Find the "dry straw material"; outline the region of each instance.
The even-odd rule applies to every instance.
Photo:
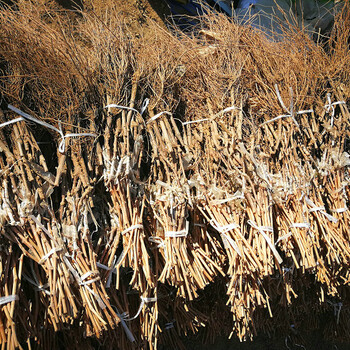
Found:
[[[281,337],[292,345],[297,330],[324,328],[324,337],[349,341],[348,298],[350,253],[349,232],[349,139],[350,61],[349,42],[350,14],[348,4],[337,15],[332,33],[314,43],[308,34],[291,26],[278,43],[247,26],[242,26],[219,14],[206,14],[191,34],[165,30],[149,22],[153,35],[145,37],[128,29],[116,5],[103,14],[93,11],[66,13],[52,5],[39,5],[31,1],[19,1],[15,8],[0,5],[0,36],[2,112],[0,119],[0,339],[3,348],[83,348],[156,349],[161,345],[183,349],[182,336],[199,333],[209,342],[222,335],[247,340],[260,333]]]

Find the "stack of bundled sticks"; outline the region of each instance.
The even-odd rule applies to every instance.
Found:
[[[220,322],[216,319],[219,305],[208,307],[209,300],[220,300],[227,294],[226,304],[217,302],[232,313],[231,329],[241,340],[250,338],[260,329],[270,328],[304,291],[304,286],[313,285],[316,304],[304,304],[298,312],[309,312],[321,305],[335,308],[336,325],[341,322],[342,290],[349,282],[348,269],[350,254],[348,197],[350,156],[345,152],[349,111],[341,99],[334,104],[339,108],[333,127],[323,130],[324,147],[321,156],[313,157],[314,148],[307,148],[300,140],[313,137],[331,117],[328,113],[315,117],[313,109],[284,118],[273,118],[258,125],[246,141],[241,141],[243,111],[241,107],[232,106],[204,120],[179,121],[168,111],[155,114],[148,107],[147,99],[138,111],[134,104],[137,87],[135,82],[129,107],[110,103],[104,110],[104,129],[98,134],[94,125],[80,133],[79,125],[65,134],[61,125],[50,125],[12,106],[1,124],[1,270],[1,343],[21,347],[24,343],[55,344],[55,332],[59,331],[95,339],[111,339],[120,349],[135,345],[156,348],[159,341],[178,345],[180,336]],[[38,127],[60,131],[56,175],[49,170],[30,123]],[[278,155],[273,150],[276,132],[280,132]],[[284,105],[276,85],[276,98]],[[271,317],[270,326],[261,321]],[[276,301],[285,308],[276,308]],[[223,332],[224,324],[216,332]],[[218,283],[220,288],[212,289]]]
[[[96,348],[131,349],[184,348],[182,337],[200,333],[208,343],[220,336],[234,336],[243,341],[262,333],[282,337],[289,344],[300,342],[295,336],[303,329],[324,329],[325,337],[349,340],[350,227],[349,120],[347,80],[349,26],[339,24],[338,39],[330,42],[329,49],[338,50],[332,59],[344,68],[337,71],[329,68],[322,79],[318,74],[329,58],[318,46],[305,38],[293,36],[290,50],[285,43],[274,43],[217,15],[202,19],[204,28],[197,36],[177,37],[158,28],[155,35],[145,43],[122,27],[123,18],[111,11],[107,20],[83,14],[74,24],[79,30],[68,29],[56,19],[57,11],[44,13],[31,2],[19,1],[19,10],[1,10],[0,42],[10,76],[1,78],[1,89],[7,102],[0,119],[0,340],[2,348]],[[29,50],[34,63],[22,62],[22,46]],[[315,81],[308,81],[309,60],[313,62],[312,71]],[[344,23],[350,23],[350,12],[344,12]],[[295,61],[300,65],[287,76]],[[287,66],[280,51],[290,58]],[[54,36],[61,37],[55,47]],[[270,57],[265,59],[262,50]]]

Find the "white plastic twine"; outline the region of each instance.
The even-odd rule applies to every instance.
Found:
[[[85,136],[96,137],[96,134],[90,133],[69,133],[64,135],[60,126],[60,132],[62,140],[61,141],[59,145],[58,149],[60,153],[64,153],[65,151],[65,139],[71,137],[80,137]],[[61,124],[60,125],[61,127]]]
[[[105,309],[106,307],[106,306],[101,297],[90,288],[89,287],[85,285],[85,287],[95,298],[101,309]]]
[[[85,280],[90,276],[96,272],[90,271],[89,271],[87,272],[81,276],[80,275],[80,280],[79,285],[85,286],[93,283],[101,279],[100,278],[99,276],[98,276],[90,280],[86,281]]]
[[[173,322],[166,323],[164,329],[167,330],[174,328],[174,322],[176,321],[171,321]]]
[[[186,229],[179,231],[165,231],[164,235],[166,236],[164,237],[176,238],[187,237],[187,235],[188,233]]]
[[[79,284],[81,283],[81,279],[78,272],[75,270],[65,255],[63,255],[63,259],[66,265],[76,280]]]
[[[211,226],[216,230],[221,233],[225,233],[239,227],[237,224],[233,223],[227,225],[221,226],[215,219],[211,219],[210,222]]]
[[[214,118],[232,110],[236,110],[240,108],[233,106],[230,107],[228,107],[223,110],[219,112],[211,118],[207,118],[191,121],[183,122],[180,120],[179,120],[183,126],[190,124],[199,123],[205,121],[213,120]],[[162,111],[154,116],[148,120],[147,124],[157,119],[164,114],[171,115],[173,114],[167,111]]]
[[[114,104],[110,104],[104,107],[105,108],[116,108],[120,109],[129,110],[134,112],[142,114],[139,111],[133,108],[120,105]]]
[[[11,105],[8,105],[8,108],[16,113],[20,115],[26,120],[28,120],[41,125],[48,128],[60,133],[60,131],[55,127],[43,121],[41,121],[22,111],[15,107]],[[21,118],[16,118],[19,119]]]
[[[115,257],[113,262],[112,267],[109,267],[99,262],[96,263],[97,267],[101,268],[108,271],[111,271],[108,277],[105,288],[110,288],[113,273],[116,274],[117,274],[117,271],[115,267],[116,263],[116,257]]]
[[[195,123],[199,123],[204,121],[208,121],[212,120],[218,116],[219,116],[227,112],[234,110],[237,110],[241,109],[235,106],[231,106],[229,107],[228,107],[214,115],[212,118],[207,118],[191,121],[186,122],[182,122],[182,125],[186,125]]]
[[[18,295],[8,295],[10,296],[0,297],[0,305],[3,305],[14,301],[19,299]]]
[[[290,106],[289,110],[285,105],[281,97],[277,84],[275,84],[275,88],[276,92],[279,102],[282,107],[287,113],[288,114],[280,115],[265,122],[260,125],[261,126],[266,125],[264,124],[270,123],[283,118],[288,118],[288,117],[292,118],[293,121],[298,128],[300,126],[299,125],[294,116],[294,110],[293,112],[294,107],[293,102],[293,91],[291,87],[290,89],[290,93],[291,99]],[[305,114],[314,112],[313,108],[308,110],[301,110],[297,112],[295,112],[295,115]]]
[[[140,306],[135,316],[134,316],[130,318],[124,318],[124,321],[129,321],[133,320],[137,318],[141,312],[145,304],[152,302],[156,302],[157,301],[157,297],[145,297],[141,296],[141,301]]]
[[[227,225],[221,226],[215,219],[211,219],[210,223],[213,228],[220,233],[225,247],[227,249],[231,246],[241,258],[242,254],[238,246],[234,240],[229,236],[226,233],[234,229],[239,228],[238,224],[232,223]]]
[[[348,207],[344,207],[340,208],[330,209],[331,212],[336,213],[342,213],[348,210]]]
[[[293,106],[294,108],[293,101],[293,91],[291,87],[290,90],[290,95],[291,99],[290,104],[290,109],[288,110],[285,105],[281,97],[277,84],[275,84],[275,88],[278,99],[283,109],[288,113],[286,116],[291,117],[298,128],[299,126],[299,125],[294,117],[293,112]]]
[[[49,284],[47,283],[43,285],[41,285],[36,281],[35,281],[27,276],[28,275],[22,274],[23,278],[30,283],[36,287],[35,291],[43,292],[48,295],[51,295],[50,291],[49,291],[45,288],[49,288]]]
[[[145,111],[149,104],[149,100],[147,97],[143,102],[141,107],[140,114],[143,115],[144,111]]]
[[[108,108],[115,108],[127,110],[132,111],[141,115],[142,116],[149,104],[149,100],[147,97],[143,102],[141,108],[141,110],[139,111],[134,108],[121,105],[115,104],[110,104],[104,107],[105,109]]]
[[[176,238],[187,237],[189,230],[189,228],[190,224],[188,220],[186,220],[186,225],[185,229],[178,231],[165,231],[164,235],[166,236],[164,237]]]
[[[289,226],[290,230],[292,228],[301,228],[309,230],[311,226],[310,223],[303,222],[301,223],[293,223]],[[281,241],[282,241],[292,236],[292,233],[290,232],[279,238],[278,239],[275,244],[276,245]]]
[[[292,223],[290,226],[290,228],[301,228],[310,229],[310,223],[303,222],[301,223]]]
[[[107,307],[106,306],[101,297],[91,289],[88,285],[100,280],[99,276],[91,280],[85,281],[84,283],[84,280],[94,273],[93,271],[89,271],[81,276],[79,274],[73,267],[65,255],[63,255],[63,259],[66,265],[80,286],[84,287],[86,290],[94,296],[101,309],[105,309]]]
[[[329,93],[327,93],[327,101],[328,103],[323,107],[325,108],[327,113],[330,113],[328,112],[332,111],[331,116],[331,127],[333,127],[335,113],[335,109],[334,106],[347,103],[344,101],[337,101],[332,103],[331,98],[331,94]]]
[[[289,233],[278,238],[276,242],[275,243],[276,246],[279,242],[284,240],[290,237],[291,235],[292,237],[292,233],[290,231]]]
[[[341,309],[343,305],[343,303],[341,302],[335,303],[328,300],[327,301],[332,307],[333,305],[334,311],[334,316],[337,317],[337,324],[339,324],[339,321]]]
[[[171,115],[173,114],[167,111],[163,111],[155,115],[147,121],[147,124],[157,119],[162,115],[164,114]]]
[[[214,205],[222,204],[235,200],[239,199],[243,199],[245,198],[243,193],[242,192],[238,190],[233,195],[233,196],[228,197],[224,199],[216,199],[209,202]]]
[[[166,261],[167,259],[167,252],[165,242],[161,237],[157,236],[152,236],[148,237],[149,242],[155,243],[157,248],[161,248],[164,249],[165,259]]]
[[[25,119],[22,117],[20,117],[15,119],[2,123],[1,125],[0,123],[0,128],[1,128],[6,126],[20,121],[24,121]]]
[[[123,235],[128,232],[132,231],[136,229],[143,229],[143,225],[141,224],[137,224],[133,225],[130,227],[122,231],[121,234]]]
[[[42,257],[38,263],[41,264],[45,262],[48,258],[56,252],[63,250],[63,248],[58,246],[53,248],[50,251]]]
[[[311,212],[315,212],[319,211],[322,214],[330,221],[334,223],[337,223],[339,220],[333,216],[325,212],[325,206],[317,207],[315,203],[312,202],[309,198],[305,196],[305,202],[311,207],[309,210],[310,214]]]
[[[280,265],[283,261],[283,260],[279,254],[275,247],[272,243],[270,239],[266,234],[265,232],[273,232],[273,227],[267,226],[257,226],[253,221],[249,220],[247,222],[250,226],[258,231],[264,238],[268,244],[278,262]]]
[[[130,330],[127,325],[124,319],[125,318],[122,313],[121,315],[120,313],[116,306],[112,305],[112,308],[115,309],[116,312],[120,320],[122,326],[126,335],[130,342],[132,342],[132,343],[136,341],[135,338]]]
[[[151,242],[157,244],[157,248],[165,248],[165,244],[164,240],[160,237],[156,236],[151,236],[149,237],[148,238],[149,242]]]
[[[54,238],[53,237],[47,229],[34,215],[29,215],[29,219],[30,217],[38,226],[42,231],[46,233],[49,238],[54,241]]]
[[[26,113],[11,105],[8,105],[8,108],[18,114],[22,116],[24,118],[18,118],[6,123],[0,124],[0,127],[24,120],[28,120],[43,126],[59,133],[61,137],[61,141],[59,145],[58,149],[60,153],[64,153],[65,151],[65,139],[71,137],[79,137],[86,136],[95,137],[98,135],[91,133],[72,133],[64,134],[62,130],[61,124],[59,121],[59,129],[50,124],[47,123],[39,120]]]
[[[236,252],[241,258],[242,256],[241,252],[238,246],[234,240],[230,237],[224,233],[221,233],[221,235],[225,248],[227,249],[231,246]]]

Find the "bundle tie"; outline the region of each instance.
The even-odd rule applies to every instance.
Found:
[[[302,222],[304,223],[292,223],[290,226],[290,228],[301,228],[310,229],[310,223]]]
[[[207,228],[207,225],[198,223],[194,223],[195,228],[196,227]]]
[[[4,127],[11,124],[16,123],[20,121],[24,121],[26,120],[22,117],[20,117],[15,119],[2,123],[1,125],[0,123],[0,128]]]
[[[164,329],[166,330],[170,330],[168,329],[174,328],[174,321],[168,323],[166,323]]]
[[[59,152],[63,154],[64,152],[65,154],[65,139],[71,137],[78,137],[85,136],[96,137],[96,134],[90,133],[69,133],[64,135],[61,128],[61,123],[59,123],[60,127],[61,141],[58,148]]]
[[[123,249],[122,253],[121,253],[116,262],[116,266],[117,266],[119,267],[121,263],[124,259],[126,255],[126,251]]]
[[[10,295],[8,296],[0,297],[0,305],[2,305],[15,301],[19,299],[18,295]]]
[[[334,223],[337,223],[339,220],[331,215],[325,212],[325,208],[324,206],[320,207],[317,207],[315,203],[312,202],[309,198],[305,196],[305,200],[308,205],[312,207],[312,208],[309,209],[309,212],[315,212],[319,211],[322,214],[330,221]]]
[[[342,104],[346,104],[346,102],[344,101],[337,101],[332,103],[331,98],[331,94],[329,93],[327,93],[327,101],[328,103],[323,107],[326,109],[326,113],[329,113],[331,109],[332,110],[331,117],[331,127],[333,127],[335,113],[335,109],[334,106]]]
[[[292,271],[292,268],[284,267],[282,268],[283,274],[283,276],[288,273]]]
[[[84,282],[83,283],[83,279],[85,279],[93,273],[94,272],[90,271],[86,273],[82,276],[80,277],[78,273],[73,267],[65,255],[64,254],[63,259],[66,265],[75,278],[79,285],[80,285],[86,288],[95,298],[101,309],[105,309],[106,307],[105,303],[103,301],[100,296],[93,291],[88,285],[100,279],[99,275],[95,279]]]
[[[157,244],[157,248],[165,248],[165,243],[163,239],[161,237],[157,236],[151,236],[149,237],[148,238],[149,242],[151,242]]]
[[[343,207],[343,208],[330,209],[331,212],[338,213],[342,213],[348,210],[348,209],[347,207]]]
[[[148,124],[153,121],[159,118],[161,115],[166,114],[171,116],[173,114],[167,111],[163,111],[155,115],[148,120],[146,124]]]
[[[268,236],[267,236],[265,232],[274,232],[273,227],[267,226],[257,226],[253,221],[249,220],[247,222],[251,227],[255,229],[260,233],[261,233],[272,251],[279,264],[280,264],[284,261],[283,260]]]
[[[143,102],[141,108],[140,113],[142,116],[148,106],[150,101],[148,98],[145,98]]]
[[[237,224],[233,223],[227,225],[221,226],[215,219],[211,219],[213,220],[210,220],[210,223],[214,229],[221,233],[226,233],[234,229],[239,228],[239,226]]]
[[[290,117],[291,117],[296,126],[299,128],[299,125],[294,116],[293,109],[293,91],[291,87],[290,88],[290,95],[291,99],[290,104],[290,109],[288,110],[285,105],[281,97],[277,84],[275,84],[275,88],[278,99],[282,107],[288,114],[285,116]]]
[[[132,111],[141,115],[142,116],[146,109],[149,104],[149,100],[147,97],[143,102],[141,108],[141,110],[139,111],[134,108],[121,105],[114,104],[110,104],[104,107],[105,108],[115,108],[127,110]]]
[[[168,256],[168,255],[166,247],[165,242],[161,237],[157,236],[151,236],[149,237],[148,238],[149,242],[151,242],[157,244],[156,247],[157,248],[163,248],[164,250],[165,259],[167,262]]]
[[[242,256],[241,251],[236,243],[232,238],[225,234],[228,232],[239,227],[237,224],[233,223],[226,225],[222,226],[214,219],[213,219],[209,222],[213,228],[220,233],[225,247],[226,249],[230,247],[231,246],[241,258]]]
[[[273,122],[282,118],[286,118],[290,117],[298,128],[300,126],[299,125],[294,116],[293,107],[293,91],[291,87],[290,89],[290,93],[291,99],[290,106],[289,110],[285,105],[281,97],[277,84],[275,84],[275,88],[278,99],[282,108],[289,114],[280,115],[265,122],[260,125],[260,127],[268,123],[269,123]],[[310,109],[306,110],[301,110],[297,112],[295,112],[295,115],[307,114],[308,113],[313,113],[314,111],[313,109]]]
[[[48,237],[52,240],[54,240],[53,236],[52,236],[46,228],[47,227],[43,226],[41,222],[33,215],[29,215],[29,219],[30,217],[39,227],[42,231],[46,233]]]
[[[121,234],[123,235],[128,232],[133,231],[135,229],[143,229],[143,225],[141,224],[137,224],[133,225],[130,227],[122,231]]]
[[[238,194],[235,194],[231,197],[230,197],[223,199],[219,199],[210,201],[211,204],[215,205],[222,204],[235,200],[239,199],[243,199],[245,198],[243,194],[241,193]],[[235,192],[237,193],[239,191]]]
[[[37,288],[34,289],[37,291],[41,291],[48,295],[52,295],[51,294],[46,288],[49,288],[49,283],[47,283],[43,285],[41,285],[32,279],[27,276],[28,275],[22,274],[23,278]]]
[[[117,274],[117,271],[115,267],[116,263],[116,257],[114,257],[114,259],[113,263],[111,267],[109,267],[99,262],[96,263],[97,267],[99,267],[108,271],[111,271],[108,277],[106,284],[106,288],[110,288],[113,273],[116,274]]]
[[[289,117],[293,117],[293,119],[295,119],[292,115],[288,114],[284,115],[280,115],[265,122],[261,124],[260,123],[260,127],[264,125],[275,121],[280,119]],[[309,113],[313,113],[315,111],[312,109],[308,110],[303,110],[296,112],[297,115]]]
[[[53,248],[50,251],[42,257],[38,263],[41,264],[43,264],[50,256],[56,252],[63,250],[63,248],[58,246]]]
[[[216,117],[221,115],[227,112],[234,110],[238,110],[241,109],[235,106],[230,106],[232,107],[228,107],[214,115],[212,118],[206,118],[192,121],[182,122],[181,122],[183,126],[190,124],[203,122],[204,121],[211,121],[215,119]]]
[[[33,122],[55,131],[60,134],[61,138],[61,141],[59,145],[58,149],[60,153],[65,153],[65,139],[70,137],[74,137],[87,136],[95,137],[98,135],[91,133],[72,133],[64,134],[62,130],[61,123],[60,121],[59,124],[59,129],[50,124],[47,123],[39,120],[11,105],[8,105],[8,108],[18,114],[22,116],[24,118],[18,118],[12,121],[12,123],[20,121],[25,119]],[[1,123],[0,128],[2,125]]]
[[[137,318],[141,312],[145,304],[152,302],[156,302],[157,301],[157,297],[145,297],[141,296],[141,301],[140,306],[135,316],[132,316],[134,317],[124,319],[125,321],[129,321],[133,320]]]
[[[281,237],[279,237],[275,243],[276,246],[280,241],[281,241],[286,239],[292,235],[292,234],[290,231],[288,234],[284,235]]]
[[[339,321],[341,309],[343,305],[343,303],[342,302],[334,303],[328,300],[327,301],[332,307],[333,305],[334,311],[334,316],[338,317],[337,318],[337,324],[339,324]]]
[[[140,114],[141,113],[137,110],[131,107],[121,106],[123,105],[112,104],[110,104],[104,107],[105,108],[116,108],[120,109],[129,110]]]
[[[211,120],[208,118],[203,118],[205,119],[201,119],[192,121],[182,122],[182,125],[187,125],[195,123],[199,123],[201,122]]]
[[[227,249],[231,246],[236,252],[241,258],[242,256],[241,252],[238,246],[234,240],[230,237],[224,233],[222,231],[221,235],[225,248]]]
[[[63,260],[70,271],[78,283],[79,284],[81,283],[81,279],[78,273],[73,267],[65,255],[63,255]]]
[[[325,207],[323,206],[319,207],[315,206],[317,207],[311,208],[309,210],[310,213],[317,211],[324,211],[325,209]]]
[[[46,284],[41,286],[39,284],[35,289],[35,291],[42,292],[43,292],[48,295],[51,295],[50,291],[49,291],[45,288],[49,288],[49,284],[47,282]]]
[[[91,284],[100,280],[100,277],[98,276],[90,280],[83,282],[82,281],[78,284],[82,286],[86,286],[90,284]]]
[[[121,314],[119,312],[116,306],[112,305],[111,305],[114,310],[115,308],[116,313],[120,320],[121,324],[128,339],[132,343],[136,341],[135,338],[130,330],[127,325],[124,319],[126,318]]]
[[[97,294],[89,287],[86,284],[85,287],[95,298],[101,309],[105,309],[106,307],[106,306],[101,297]]]
[[[81,276],[80,275],[80,280],[81,282],[85,280],[87,278],[94,273],[94,272],[90,270],[90,271],[87,272]]]
[[[187,237],[188,233],[189,232],[185,229],[184,229],[180,231],[165,231],[164,236],[165,234],[165,238],[166,237],[174,238]]]

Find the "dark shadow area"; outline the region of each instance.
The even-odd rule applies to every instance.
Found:
[[[171,14],[170,9],[166,1],[164,0],[148,0],[149,3],[152,8],[158,15],[163,21],[163,22],[167,23],[168,21],[167,19],[170,15]]]
[[[70,10],[83,10],[84,7],[83,2],[82,0],[56,0],[57,3],[63,7]]]

